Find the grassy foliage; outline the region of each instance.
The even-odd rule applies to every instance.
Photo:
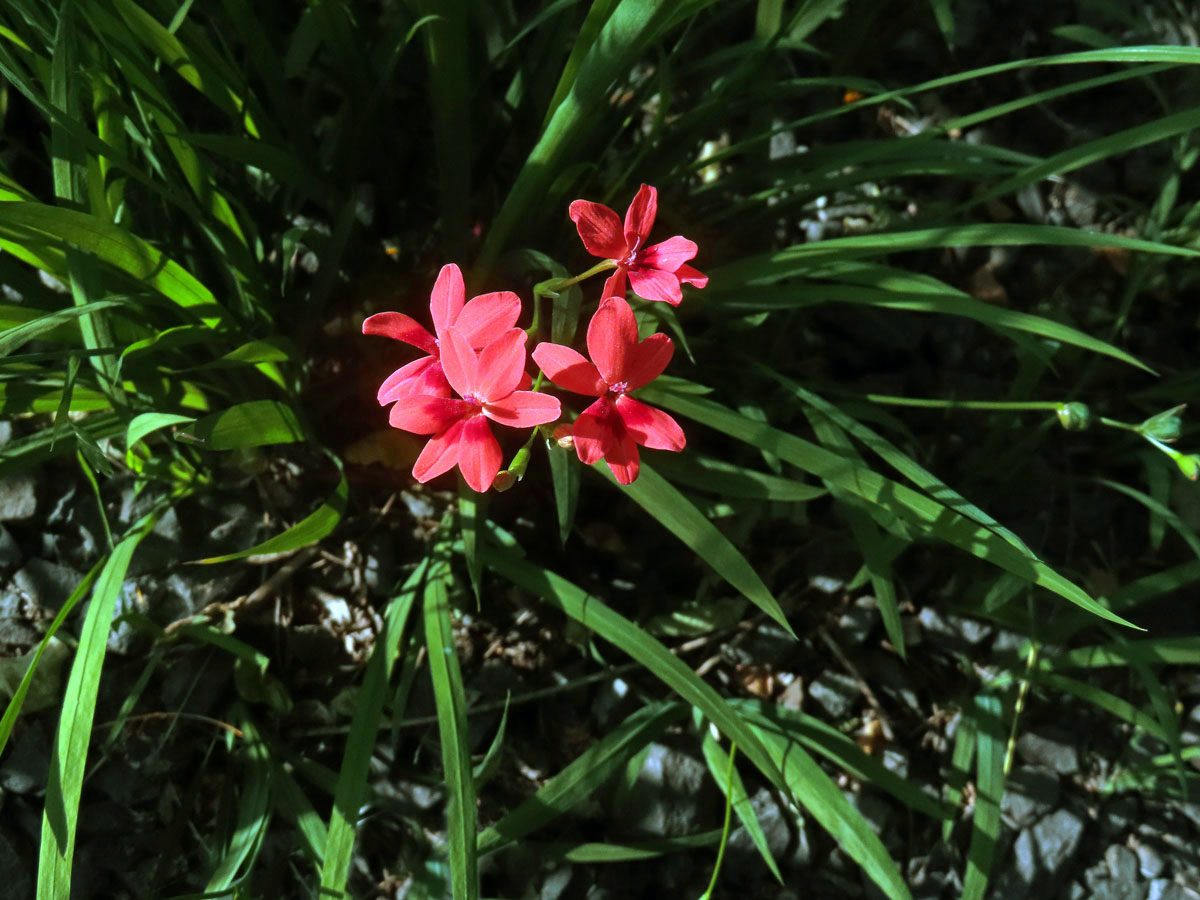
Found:
[[[90,479],[129,476],[164,508],[263,474],[272,459],[333,471],[267,539],[201,561],[284,558],[365,514],[371,496],[353,486],[338,405],[373,405],[373,390],[347,378],[318,384],[333,323],[353,323],[396,298],[365,303],[353,290],[365,270],[396,263],[388,289],[424,296],[440,264],[459,261],[479,290],[527,290],[546,271],[559,278],[588,265],[564,212],[576,196],[622,205],[642,181],[660,186],[664,226],[696,237],[710,284],[675,311],[638,306],[642,323],[676,335],[681,369],[639,395],[684,419],[693,446],[679,458],[651,457],[630,487],[580,475],[573,456],[541,439],[530,448],[555,498],[526,511],[570,549],[518,542],[510,518],[469,493],[448,512],[434,540],[402,548],[411,577],[396,589],[362,678],[336,772],[297,755],[272,725],[290,702],[264,654],[228,635],[154,626],[158,651],[205,640],[236,657],[245,681],[226,748],[244,772],[193,890],[252,897],[267,831],[294,828],[307,852],[304,888],[346,897],[369,767],[391,720],[401,722],[413,681],[432,684],[448,819],[447,847],[415,875],[430,896],[479,897],[478,859],[523,844],[557,858],[612,862],[713,844],[715,834],[660,844],[537,845],[541,827],[595,794],[668,727],[690,735],[769,868],[779,875],[747,800],[746,779],[769,784],[823,827],[889,898],[910,896],[896,863],[829,774],[842,771],[887,791],[919,815],[948,822],[973,780],[974,820],[965,848],[965,896],[984,897],[994,865],[1007,742],[1020,728],[1018,693],[1077,697],[1160,747],[1113,782],[1180,792],[1190,785],[1163,667],[1200,662],[1200,642],[1135,632],[1147,604],[1199,581],[1197,536],[1170,487],[1195,461],[1158,441],[1154,414],[1193,395],[1198,376],[1138,354],[1127,327],[1153,288],[1200,257],[1200,216],[1180,186],[1197,159],[1190,73],[1200,49],[1162,46],[1101,47],[963,70],[915,85],[849,73],[836,59],[855,59],[854,15],[869,21],[886,5],[872,0],[710,3],[705,0],[338,4],[177,4],[173,0],[11,1],[0,12],[0,74],[5,126],[0,162],[0,411],[20,432],[0,449],[0,475],[73,464]],[[716,593],[737,593],[791,634],[789,587],[750,538],[757,522],[821,523],[821,539],[850,556],[877,599],[892,648],[911,661],[903,630],[915,569],[934,566],[962,590],[958,610],[1026,635],[1028,654],[967,677],[946,803],[932,800],[823,721],[726,696],[648,630],[646,618],[674,611],[653,597],[632,617],[571,577],[579,502],[595,495],[608,505],[631,499],[646,535],[666,530],[723,582],[697,599],[714,616]],[[455,640],[458,606],[487,605],[510,590],[577,623],[594,666],[615,651],[658,685],[637,710],[497,821],[478,822],[477,796],[503,745],[476,767]],[[889,398],[986,422],[959,458],[919,441],[883,395],[839,382],[832,366],[807,366],[796,351],[824,352],[811,317],[846,304],[883,323],[919,315],[987,331],[1008,372],[998,395]],[[1004,499],[987,474],[1051,453],[1067,402],[1096,405],[1096,428],[1078,436],[1100,461],[1093,486],[1130,500],[1153,534],[1153,572],[1126,568],[1102,588],[1064,540],[1029,541],[992,509]],[[70,670],[45,802],[38,898],[65,897],[114,600],[154,515],[120,531],[67,605],[92,597]],[[1087,310],[1051,297],[1016,308],[953,282],[943,261],[992,248],[1045,248],[1115,264],[1121,291]],[[1022,193],[1149,147],[1159,153],[1153,197],[1110,196],[1112,227],[1017,222]],[[969,130],[1118,88],[1154,104],[1154,118],[1036,157],[1018,145],[961,139]],[[917,117],[927,100],[987,80],[1004,99],[895,135],[861,127],[862,116]],[[1135,701],[1088,682],[1089,671],[1122,665],[1140,679]],[[562,291],[543,330],[569,343],[581,296]],[[55,620],[0,721],[0,752],[10,736]],[[931,0],[928,26],[954,45],[953,4]],[[1047,88],[1014,93],[1013,72]],[[854,208],[839,221],[821,212],[832,203]],[[770,150],[795,134],[804,152]],[[728,782],[729,742],[740,751]]]

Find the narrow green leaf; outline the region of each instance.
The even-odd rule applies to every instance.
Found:
[[[971,841],[968,850],[963,892],[963,900],[983,900],[994,860],[1000,828],[1000,805],[1004,790],[1004,768],[1005,740],[1000,697],[982,693],[975,698],[975,716],[977,727],[977,779]]]
[[[732,464],[722,460],[693,453],[662,455],[655,460],[655,469],[666,478],[696,490],[700,490],[735,499],[757,499],[782,502],[805,502],[827,495],[828,491],[818,486],[791,479],[782,478]]]
[[[319,541],[334,530],[345,512],[349,490],[348,481],[343,474],[333,494],[315,511],[285,531],[268,539],[253,547],[220,556],[203,559],[197,562],[207,564],[214,564],[242,558],[293,551]]]
[[[643,459],[638,478],[630,485],[620,485],[605,464],[598,462],[592,469],[603,475],[677,537],[725,580],[794,636],[786,617],[771,592],[748,561],[718,529],[682,494],[661,477]]]
[[[391,600],[385,613],[383,631],[377,635],[361,688],[358,693],[334,796],[334,805],[330,817],[320,878],[320,893],[332,896],[345,896],[360,809],[367,792],[366,779],[370,761],[375,749],[378,724],[385,700],[389,693],[388,684],[401,641],[418,592],[422,585],[428,568],[427,560],[423,560],[409,578],[397,596]]]
[[[877,759],[865,753],[851,737],[821,720],[797,711],[789,710],[777,704],[769,704],[754,700],[740,700],[735,703],[736,708],[747,710],[759,727],[777,730],[800,741],[809,749],[825,757],[857,778],[891,794],[912,810],[933,818],[942,820],[953,819],[956,812],[953,806],[931,797],[915,784],[897,775]]]
[[[127,451],[131,451],[136,444],[151,434],[164,428],[176,425],[195,423],[195,419],[190,417],[166,413],[148,412],[137,415],[130,422],[126,430],[126,443]]]
[[[13,201],[0,204],[0,233],[6,233],[18,240],[27,238],[32,232],[44,239],[61,240],[90,253],[154,287],[161,294],[200,318],[210,328],[220,324],[223,312],[210,291],[177,264],[125,229],[88,214],[33,202]]]
[[[190,431],[176,438],[203,444],[204,449],[218,451],[303,441],[304,435],[296,415],[291,407],[279,401],[260,400],[241,403],[198,420]]]
[[[684,663],[638,626],[574,584],[549,571],[489,542],[484,551],[484,564],[510,581],[530,591],[613,644],[646,667],[649,672],[664,682],[683,699],[700,709],[719,730],[737,744],[740,750],[776,786],[782,788],[784,784],[779,769],[743,720],[713,688],[702,680]]]
[[[243,707],[236,721],[243,735],[243,744],[239,755],[245,767],[241,789],[237,802],[237,817],[233,834],[205,888],[211,894],[227,891],[239,880],[238,872],[256,855],[267,832],[270,820],[272,768],[268,745]]]
[[[481,832],[478,839],[478,851],[481,856],[501,849],[520,840],[538,828],[569,810],[592,794],[611,775],[643,747],[647,745],[670,725],[686,716],[687,707],[677,703],[656,703],[644,707],[628,717],[615,729],[593,744],[559,773],[543,784],[540,789],[495,824]]]
[[[768,868],[780,884],[785,884],[768,846],[766,837],[756,815],[743,782],[735,767],[730,769],[729,756],[710,733],[706,731],[702,744],[702,749],[709,771],[718,787],[728,797],[733,809]],[[726,785],[727,771],[731,777]]]
[[[555,500],[555,507],[561,546],[565,546],[573,525],[578,502],[581,469],[573,453],[559,446],[552,440],[547,440],[546,445],[550,468]]]
[[[643,399],[671,409],[779,457],[886,510],[911,522],[936,537],[1024,579],[1042,586],[1102,618],[1140,630],[1095,601],[1085,592],[1039,560],[1022,553],[995,534],[943,505],[905,486],[884,478],[872,470],[858,466],[814,444],[738,414],[712,401],[688,393],[677,393],[657,383],[640,390]]]
[[[63,700],[61,717],[51,759],[42,824],[37,891],[40,898],[65,898],[69,896],[79,805],[100,679],[115,607],[132,556],[139,543],[153,528],[156,517],[146,516],[122,537],[100,572],[81,630],[79,643]]]
[[[443,775],[448,790],[447,825],[450,867],[454,900],[478,900],[476,832],[476,801],[467,733],[467,707],[450,619],[448,591],[452,577],[448,563],[443,560],[434,563],[425,582],[424,595],[425,636],[437,714],[442,753]]]
[[[2,755],[31,687],[41,661],[51,643],[58,640],[55,635],[63,623],[81,599],[88,593],[108,562],[107,556],[97,562],[76,587],[65,601],[31,656],[27,667],[0,720],[0,755]],[[60,646],[65,646],[59,641]]]
[[[881,842],[861,815],[851,804],[830,778],[795,739],[774,730],[751,724],[750,728],[765,747],[776,766],[780,769],[793,796],[834,839],[848,856],[860,865],[867,876],[892,900],[912,900],[902,877]]]

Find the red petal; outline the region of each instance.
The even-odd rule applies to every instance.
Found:
[[[465,421],[459,443],[458,464],[466,482],[474,490],[480,493],[484,492],[491,486],[502,464],[502,453],[485,417],[480,414]]]
[[[686,437],[677,422],[668,414],[628,396],[623,396],[618,399],[616,406],[633,440],[637,443],[652,449],[682,451],[686,445]]]
[[[625,300],[626,290],[626,269],[623,267],[618,267],[616,271],[605,281],[601,299],[605,299],[609,297],[618,297]]]
[[[695,256],[698,248],[694,242],[680,236],[676,236],[648,248],[638,257],[638,263],[640,267],[652,268],[674,273],[677,269]]]
[[[625,485],[632,483],[637,477],[639,473],[639,455],[636,444],[632,436],[627,432],[620,432],[617,440],[605,455],[605,461],[619,483]]]
[[[409,316],[394,312],[383,312],[368,317],[363,323],[363,334],[368,335],[380,335],[404,342],[416,347],[436,357],[438,350],[435,339],[426,329]]]
[[[631,248],[643,246],[655,222],[657,208],[657,192],[655,188],[643,183],[627,210],[624,225],[624,235],[626,244]]]
[[[462,397],[476,393],[478,382],[478,373],[479,369],[477,356],[458,329],[451,327],[441,335],[441,359],[444,372],[451,387]]]
[[[601,258],[620,259],[626,254],[627,248],[619,217],[613,210],[601,204],[583,200],[576,200],[569,206],[569,216],[576,225],[578,233],[588,252]]]
[[[517,390],[530,390],[532,386],[532,379],[528,373],[529,372],[523,372],[520,380],[517,386]]]
[[[445,331],[455,323],[463,307],[465,298],[465,288],[461,272],[456,264],[448,264],[441,269],[431,294],[430,309],[436,335],[440,339]]]
[[[516,388],[524,371],[526,361],[525,332],[520,329],[512,328],[505,332],[497,339],[486,346],[479,355],[478,379],[476,385],[476,394],[483,400],[499,400],[511,394]]]
[[[606,455],[607,451],[618,444],[620,439],[616,430],[624,431],[624,424],[611,401],[605,396],[591,405],[579,415],[572,427],[572,435],[578,458],[584,463],[590,465]]]
[[[521,311],[520,298],[514,293],[505,291],[485,294],[474,297],[463,307],[454,325],[463,332],[473,349],[481,349],[515,326]]]
[[[624,299],[614,297],[603,300],[590,321],[587,334],[587,344],[591,358],[609,387],[626,380],[626,359],[638,342],[637,324],[632,309]]]
[[[673,306],[678,306],[682,299],[682,294],[678,278],[674,274],[656,269],[639,267],[630,270],[629,277],[635,294],[647,300],[666,302]]]
[[[561,405],[558,399],[547,394],[524,391],[515,391],[498,402],[485,404],[483,414],[500,424],[512,427],[521,428],[531,427],[552,422],[561,416]]]
[[[679,267],[674,273],[681,283],[687,283],[699,288],[704,288],[708,282],[708,277],[693,267],[685,264]]]
[[[423,396],[407,396],[399,399],[391,409],[388,422],[395,428],[417,434],[436,434],[448,428],[472,408],[470,404],[456,398],[450,398]]]
[[[448,471],[458,463],[460,442],[465,422],[459,419],[447,430],[432,437],[414,463],[413,475],[418,482],[424,483]]]
[[[564,390],[595,397],[602,396],[608,388],[595,365],[573,349],[560,345],[544,342],[535,347],[532,355],[535,362],[553,383]]]
[[[644,386],[659,376],[673,357],[673,343],[666,334],[655,334],[648,337],[629,354],[625,375],[628,390],[632,391]]]
[[[439,397],[449,397],[451,392],[438,358],[433,356],[426,356],[406,365],[392,373],[381,385],[377,394],[377,399],[381,406],[392,402],[403,396],[420,395]]]

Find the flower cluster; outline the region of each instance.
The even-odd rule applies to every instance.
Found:
[[[586,344],[590,360],[572,348],[548,342],[537,343],[531,357],[553,386],[594,399],[569,427],[555,429],[556,437],[567,434],[580,460],[589,465],[604,459],[618,482],[629,485],[639,474],[639,446],[680,452],[687,440],[673,417],[629,395],[661,375],[675,351],[670,337],[657,333],[639,341],[637,318],[625,297],[628,284],[642,299],[679,305],[684,283],[703,288],[708,278],[686,263],[696,255],[697,244],[678,235],[655,245],[645,245],[657,213],[657,190],[643,183],[625,215],[624,225],[612,209],[583,199],[571,203],[569,213],[587,250],[605,261],[577,278],[551,280],[545,291],[560,290],[597,272],[612,270],[587,329]],[[527,332],[515,326],[522,310],[519,298],[512,291],[483,294],[466,301],[462,273],[453,263],[442,268],[429,300],[434,334],[409,316],[391,311],[366,318],[362,332],[400,340],[427,354],[395,371],[378,389],[379,404],[392,404],[388,420],[394,428],[431,437],[413,467],[414,478],[423,483],[458,466],[467,485],[481,493],[498,482],[504,459],[490,423],[521,429],[552,424],[562,417],[561,400],[537,390],[527,372]],[[523,473],[514,467],[506,482]]]

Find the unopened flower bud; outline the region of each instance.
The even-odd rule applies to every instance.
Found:
[[[517,482],[518,478],[516,474],[509,470],[502,470],[497,474],[491,486],[498,492],[503,492],[508,490]]]
[[[572,449],[574,445],[571,426],[567,424],[561,424],[554,429],[553,434],[553,438],[559,447],[565,449]]]
[[[1085,430],[1090,426],[1092,419],[1089,407],[1085,404],[1078,402],[1072,402],[1059,405],[1056,412],[1061,425],[1067,430]]]
[[[1189,455],[1180,455],[1174,458],[1176,463],[1185,476],[1191,480],[1196,481],[1200,475],[1200,456],[1195,454]]]
[[[1182,404],[1173,408],[1150,417],[1138,426],[1137,431],[1145,436],[1166,442],[1173,442],[1180,436],[1182,425],[1182,412],[1187,404]]]

